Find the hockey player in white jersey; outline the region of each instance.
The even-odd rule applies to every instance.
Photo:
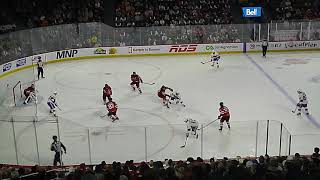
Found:
[[[212,65],[214,68],[215,64],[217,64],[217,68],[219,68],[219,63],[218,62],[220,59],[220,54],[218,52],[214,51],[213,51],[211,55],[211,59],[210,60],[212,63],[211,67]]]
[[[185,107],[185,105],[182,100],[179,92],[174,91],[174,93],[173,91],[170,95],[170,102],[168,103],[172,104],[172,103],[176,104],[180,104]]]
[[[54,116],[56,116],[55,110],[57,106],[56,95],[57,97],[57,92],[55,92],[50,96],[49,97],[47,102],[47,106],[48,105],[50,109],[50,113],[53,113]]]
[[[197,130],[199,125],[198,121],[191,118],[188,118],[183,122],[187,123],[187,129],[186,136],[188,139],[189,135],[193,135],[194,137],[198,138],[198,135]]]
[[[309,114],[307,106],[308,102],[306,94],[300,89],[297,90],[299,101],[297,104],[298,111],[297,115],[301,115],[301,111],[303,108],[306,113],[306,115],[310,115]]]

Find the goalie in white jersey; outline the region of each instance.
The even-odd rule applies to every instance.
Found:
[[[50,109],[50,113],[53,113],[54,116],[56,116],[55,110],[57,106],[58,108],[56,98],[57,92],[55,92],[50,96],[49,97],[47,102],[47,106],[48,105]]]
[[[309,114],[307,106],[308,102],[306,94],[300,89],[297,90],[299,100],[298,104],[297,102],[298,111],[297,115],[301,115],[301,111],[303,108],[306,113],[306,115],[310,115]]]
[[[189,135],[193,135],[194,137],[198,138],[198,135],[197,130],[199,125],[198,121],[191,118],[188,118],[183,122],[187,123],[187,128],[186,137],[189,137]]]
[[[211,55],[211,59],[210,60],[212,63],[211,67],[212,65],[214,68],[215,64],[217,64],[217,68],[219,68],[219,63],[218,62],[220,59],[220,54],[218,52],[214,51],[213,51]]]

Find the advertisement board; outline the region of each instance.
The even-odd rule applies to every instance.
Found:
[[[238,52],[243,51],[243,43],[226,43],[224,44],[203,44],[199,45],[199,51],[197,52],[210,52],[214,51],[223,52]]]
[[[261,12],[262,8],[260,7],[242,7],[243,17],[261,17]]]
[[[79,58],[77,59],[95,58],[95,56],[104,57],[139,55],[145,54],[164,55],[184,54],[188,53],[192,54],[197,53],[209,53],[215,51],[223,53],[236,52],[243,52],[262,51],[261,42],[255,42],[253,43],[234,43],[212,44],[189,44],[167,45],[141,46],[113,47],[102,47],[92,48],[74,49],[64,50],[35,55],[28,57],[15,60],[8,63],[2,64],[2,71],[0,71],[0,74],[7,73],[15,69],[27,67],[33,63],[31,62],[36,62],[40,59],[45,62],[55,61],[59,61],[66,58]],[[320,41],[290,41],[286,42],[269,42],[268,50],[295,50],[320,49]]]
[[[319,49],[320,47],[320,42],[318,41],[290,41],[286,42],[269,42],[268,45],[268,50],[289,50],[306,49]],[[257,42],[253,43],[246,43],[246,50],[250,52],[251,51],[261,51],[262,47],[260,42]]]

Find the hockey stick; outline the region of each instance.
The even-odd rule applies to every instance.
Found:
[[[295,110],[292,110],[292,113],[295,113],[297,108],[296,106]]]
[[[295,110],[292,110],[292,113],[295,113],[298,107],[297,105],[295,108]]]
[[[57,108],[61,111],[63,110],[58,106],[56,105]]]
[[[102,118],[107,116],[109,114],[104,114],[106,115],[99,116]]]
[[[145,83],[147,82],[144,83],[142,84],[153,85],[156,83],[152,82],[154,83]]]
[[[207,61],[203,62],[200,63],[205,64],[210,62],[212,61]]]
[[[187,135],[184,143],[185,144],[180,147],[180,148],[184,148],[186,145],[188,138],[188,137]]]
[[[206,125],[202,127],[203,129],[213,123],[219,119],[219,118],[216,119]],[[199,130],[202,128],[198,129]]]

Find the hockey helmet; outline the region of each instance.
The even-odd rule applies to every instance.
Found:
[[[136,72],[133,72],[133,74],[136,74]]]
[[[300,93],[303,91],[300,89],[298,89],[297,92]]]
[[[223,102],[218,103],[221,105],[219,106],[223,106]]]

